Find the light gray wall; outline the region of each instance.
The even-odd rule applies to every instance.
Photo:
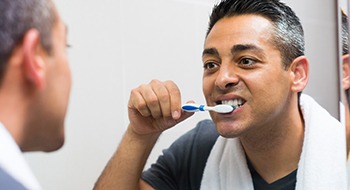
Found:
[[[338,66],[337,68],[338,61],[337,42],[338,38],[337,33],[337,1],[333,1],[323,0],[319,1],[315,0],[304,1],[300,0],[285,0],[286,3],[291,6],[298,16],[299,16],[304,27],[306,48],[306,56],[308,57],[310,64],[310,80],[308,85],[304,92],[311,95],[334,116],[338,118],[339,114],[339,91]]]
[[[197,102],[204,102],[201,89],[202,68],[201,61],[201,53],[209,15],[212,6],[216,0],[102,0],[98,1],[88,0],[55,0],[59,10],[69,29],[69,43],[73,46],[69,51],[73,80],[71,99],[66,122],[66,145],[60,150],[53,153],[27,153],[26,157],[44,189],[61,190],[91,189],[94,183],[116,148],[128,123],[126,104],[128,100],[130,90],[143,83],[147,83],[154,78],[164,80],[173,79],[180,87],[184,102],[191,99]],[[289,0],[285,2],[294,8],[304,24],[306,34],[307,52],[311,66],[309,87],[305,91],[314,97],[335,115],[337,114],[337,103],[335,67],[331,67],[335,61],[335,21],[332,15],[332,9],[334,2],[326,0]],[[163,134],[151,155],[147,166],[157,158],[161,151],[180,135],[192,128],[200,119],[209,118],[208,113],[199,113],[195,116]]]

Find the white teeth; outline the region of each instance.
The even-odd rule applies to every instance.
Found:
[[[224,100],[220,103],[233,106],[238,107],[242,106],[244,102],[244,100],[242,99],[236,99],[232,100]]]
[[[243,99],[237,99],[237,103],[240,107],[244,102]]]
[[[222,104],[231,105],[237,105],[237,100],[225,100],[221,102]]]

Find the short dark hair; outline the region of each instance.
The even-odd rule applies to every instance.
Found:
[[[291,8],[286,5],[278,0],[222,0],[219,4],[215,5],[213,9],[210,17],[209,26],[207,32],[207,36],[217,21],[223,18],[228,17],[249,14],[255,15],[259,15],[271,21],[275,29],[274,34],[273,42],[276,48],[280,50],[283,62],[284,69],[288,69],[292,61],[296,58],[303,55],[305,50],[304,33],[302,26],[299,19]]]
[[[341,32],[342,32],[341,36],[342,40],[342,55],[344,55],[349,54],[348,43],[349,43],[348,38],[349,34],[348,17],[344,11],[345,10],[341,10],[341,14],[342,24],[341,23],[342,28]]]
[[[4,75],[4,71],[6,68],[7,62],[14,49],[23,39],[23,37],[27,31],[33,28],[37,29],[40,34],[40,42],[42,46],[47,53],[51,54],[52,50],[52,43],[51,34],[53,26],[56,22],[57,16],[54,12],[54,3],[50,0],[0,0],[0,81]]]

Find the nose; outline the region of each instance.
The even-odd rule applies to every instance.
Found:
[[[237,85],[239,81],[239,77],[238,76],[235,68],[234,65],[230,64],[224,65],[226,64],[222,64],[218,73],[217,77],[215,81],[215,86],[222,90],[226,90],[231,88]]]

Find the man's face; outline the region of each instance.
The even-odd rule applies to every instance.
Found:
[[[71,81],[71,75],[66,52],[67,40],[67,28],[59,17],[58,20],[55,24],[52,33],[53,50],[51,54],[44,56],[44,60],[46,67],[45,82],[42,92],[41,90],[33,109],[32,118],[30,122],[32,133],[31,137],[35,137],[33,146],[34,150],[51,151],[58,149],[64,144],[64,122],[69,100]]]
[[[211,112],[211,116],[217,127],[219,133],[225,137],[235,137],[255,133],[267,126],[271,127],[279,124],[284,121],[288,121],[289,100],[291,96],[290,85],[290,72],[283,69],[281,55],[279,51],[272,43],[272,36],[273,28],[269,20],[257,15],[244,15],[225,18],[218,21],[207,36],[204,47],[203,56],[204,71],[203,78],[203,91],[208,105],[227,104],[231,104],[240,105],[232,113],[222,114]]]

